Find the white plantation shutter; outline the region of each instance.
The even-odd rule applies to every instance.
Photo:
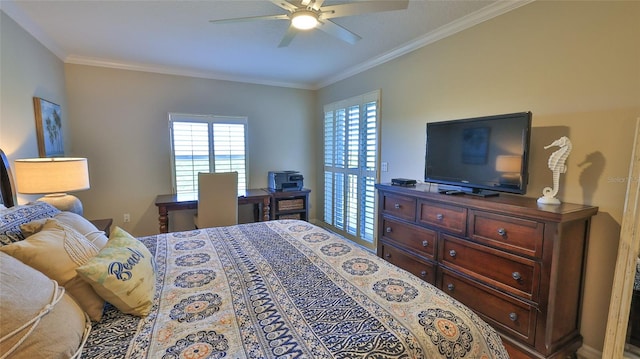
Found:
[[[379,101],[377,100],[368,102],[363,105],[363,116],[361,129],[362,133],[361,149],[360,154],[364,166],[361,172],[362,178],[360,182],[360,203],[362,222],[360,228],[360,237],[373,241],[375,230],[375,224],[374,220],[375,214],[375,184],[378,178],[378,170],[377,165],[379,141],[378,130],[378,105]]]
[[[213,140],[214,166],[215,172],[238,172],[238,182],[239,190],[245,190],[247,187],[246,170],[246,157],[245,124],[223,123],[213,123]]]
[[[247,125],[247,118],[201,115],[169,114],[174,187],[177,194],[196,193],[198,189],[197,178],[198,172],[238,172],[238,191],[243,192],[247,187],[247,143],[246,139]]]
[[[334,173],[327,169],[334,165],[335,134],[334,130],[335,118],[333,111],[325,111],[324,126],[324,196],[324,221],[333,225],[334,207],[334,192],[333,187],[334,179]]]
[[[379,116],[378,112],[379,90],[368,94],[325,106],[324,127],[324,186],[325,191],[323,220],[337,231],[356,241],[369,246],[373,246],[375,230],[375,192],[374,185],[378,176],[377,160]]]
[[[176,193],[197,192],[197,177],[194,173],[209,171],[209,148],[208,127],[207,123],[174,122],[172,131],[173,139],[174,171],[175,175]]]

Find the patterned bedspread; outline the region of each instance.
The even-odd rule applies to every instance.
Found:
[[[498,335],[469,309],[427,283],[390,264],[351,242],[306,222],[291,220],[282,220],[165,234],[140,238],[155,256],[157,267],[157,289],[152,314],[142,319],[121,313],[109,305],[104,319],[95,325],[83,354],[87,358],[420,358],[508,358]]]

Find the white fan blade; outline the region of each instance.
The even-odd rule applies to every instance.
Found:
[[[294,12],[294,11],[298,10],[298,7],[284,0],[271,0],[272,3],[281,8],[290,12]]]
[[[366,13],[389,11],[407,9],[409,0],[390,0],[388,1],[375,1],[359,2],[326,6],[321,9],[322,13],[321,18],[326,19],[356,15]]]
[[[297,34],[298,30],[294,27],[291,24],[278,46],[279,48],[288,46],[292,40]]]
[[[362,38],[358,35],[329,20],[322,20],[317,27],[317,28],[350,44],[354,44]]]
[[[312,8],[317,11],[321,10],[322,5],[324,2],[324,0],[314,0],[312,4]]]
[[[309,8],[309,7],[314,10],[319,11],[321,7],[324,2],[324,0],[302,0],[301,3],[302,6]]]
[[[289,16],[285,14],[281,15],[273,15],[257,16],[251,17],[233,18],[227,19],[209,20],[210,23],[225,23],[244,22],[258,20],[289,20]]]

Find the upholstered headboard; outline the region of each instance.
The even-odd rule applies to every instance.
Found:
[[[0,203],[6,207],[12,207],[17,204],[17,200],[13,181],[13,177],[10,164],[4,152],[0,148]]]

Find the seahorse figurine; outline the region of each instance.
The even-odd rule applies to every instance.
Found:
[[[536,201],[541,204],[560,204],[561,202],[555,197],[559,189],[560,173],[566,173],[567,169],[565,162],[571,151],[572,147],[571,141],[565,136],[564,136],[543,148],[547,149],[555,146],[560,148],[551,154],[548,161],[548,166],[553,174],[553,188],[549,187],[545,187],[543,190],[543,196]]]

